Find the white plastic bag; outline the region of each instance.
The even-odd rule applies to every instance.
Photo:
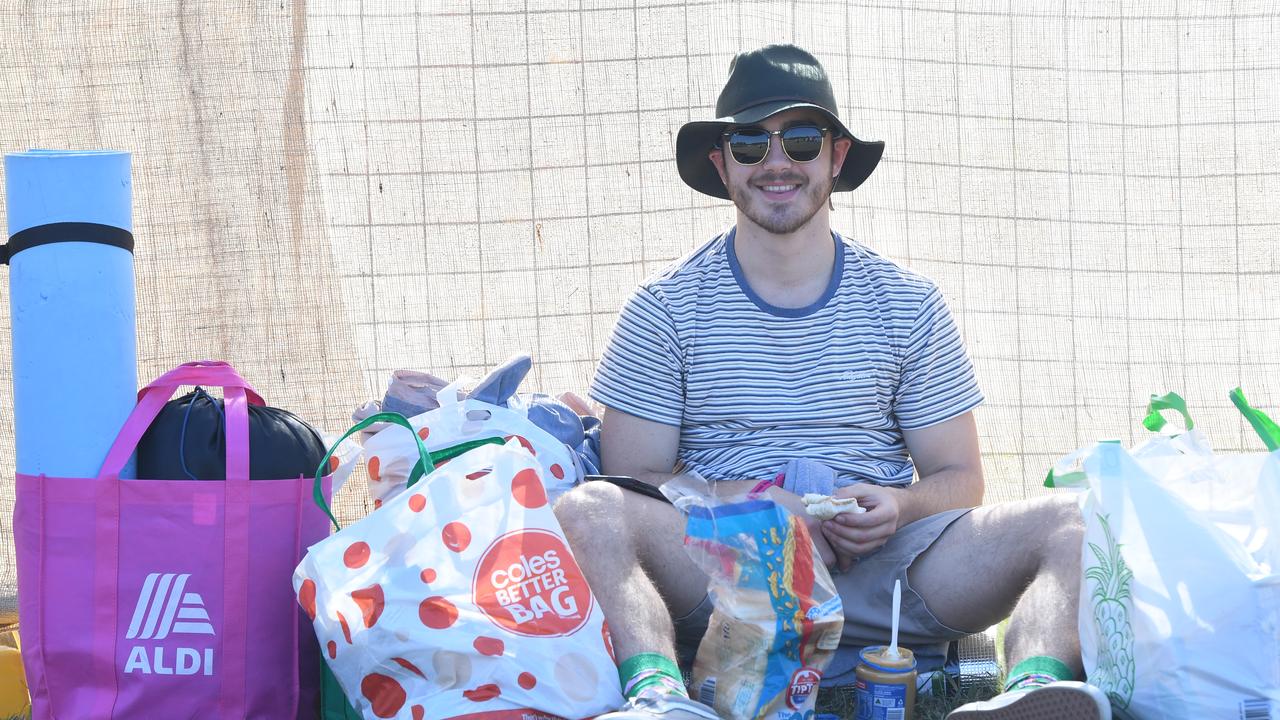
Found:
[[[494,438],[517,441],[536,458],[551,502],[579,482],[570,451],[562,442],[529,420],[522,406],[509,409],[471,399],[458,399],[457,382],[438,392],[440,407],[410,418],[413,428],[431,452],[473,441]],[[414,439],[397,426],[388,426],[364,442],[364,451],[370,483],[369,492],[376,508],[404,490],[419,459]]]
[[[1175,437],[1158,436],[1128,452],[1117,442],[1102,442],[1062,459],[1049,477],[1052,485],[1085,487],[1079,501],[1086,525],[1079,620],[1082,657],[1089,682],[1108,692],[1113,707],[1137,717],[1175,720],[1225,717],[1264,720],[1280,719],[1280,565],[1280,453],[1215,455],[1202,435],[1193,430]],[[1078,460],[1083,461],[1083,471],[1071,471]]]
[[[311,618],[327,662],[350,702],[366,718],[431,719],[499,713],[508,718],[588,717],[619,708],[623,702],[604,617],[570,551],[549,504],[536,460],[517,442],[477,447],[442,466],[365,518],[311,547],[292,578],[300,603]],[[408,436],[404,427],[390,428]]]

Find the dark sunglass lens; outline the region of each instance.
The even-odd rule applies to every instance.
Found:
[[[782,133],[782,141],[783,147],[789,157],[795,162],[806,162],[814,160],[821,153],[823,138],[822,132],[818,127],[802,126],[788,129]]]
[[[741,130],[732,132],[729,136],[730,151],[737,162],[744,165],[752,165],[757,164],[763,160],[768,151],[770,143],[770,136],[766,133],[756,130]]]

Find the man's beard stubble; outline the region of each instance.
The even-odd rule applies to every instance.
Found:
[[[790,173],[783,173],[777,176],[753,180],[755,184],[779,184],[804,183],[801,192],[790,202],[773,208],[769,202],[751,193],[751,189],[737,183],[725,185],[731,200],[752,222],[772,234],[785,235],[794,232],[809,222],[829,199],[835,181],[835,177],[828,178],[828,182],[820,185],[809,182],[808,178]]]

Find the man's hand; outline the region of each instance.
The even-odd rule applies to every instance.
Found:
[[[881,547],[898,528],[901,511],[899,489],[864,483],[859,483],[837,489],[833,496],[839,498],[854,497],[867,512],[863,513],[842,512],[833,519],[821,522],[821,530],[834,553],[840,570],[847,570],[858,559]]]
[[[821,558],[824,565],[829,569],[835,566],[838,556],[833,550],[823,532],[823,521],[808,515],[801,497],[777,487],[769,488],[767,496],[790,511],[791,513],[804,520],[811,539]]]

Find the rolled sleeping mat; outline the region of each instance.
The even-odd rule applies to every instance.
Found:
[[[31,151],[5,155],[6,197],[9,243],[0,250],[0,261],[9,263],[16,468],[21,474],[69,477],[95,477],[112,443],[135,404],[137,388],[135,295],[131,204],[131,158],[128,153],[111,151]],[[130,460],[121,477],[134,477],[134,463]]]

